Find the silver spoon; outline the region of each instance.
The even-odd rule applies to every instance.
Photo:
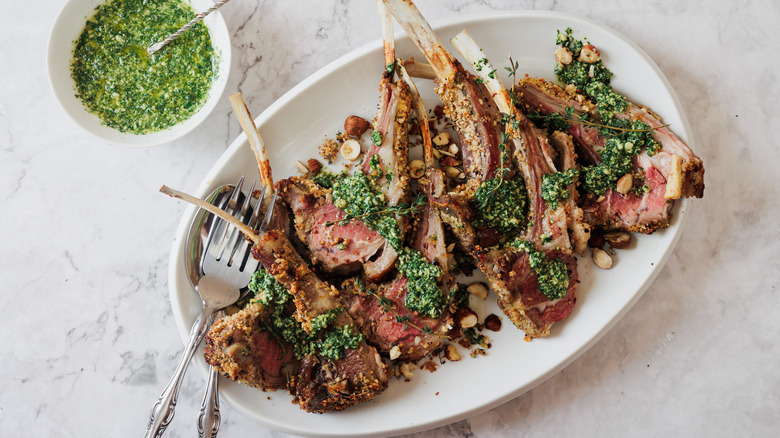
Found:
[[[222,1],[217,1],[208,9],[200,13],[188,23],[180,29],[166,38],[164,40],[151,45],[146,49],[149,55],[152,55],[177,38],[186,31],[199,22],[208,15],[229,1],[230,0],[220,0]]]

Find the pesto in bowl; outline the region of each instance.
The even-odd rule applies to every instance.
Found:
[[[216,71],[216,57],[207,28],[201,21],[166,47],[150,56],[145,48],[165,38],[196,16],[193,8],[181,0],[160,0],[152,2],[143,0],[111,0],[98,6],[76,42],[71,67],[71,74],[77,89],[77,94],[88,110],[98,116],[104,124],[121,132],[143,134],[163,130],[190,118],[205,102]]]

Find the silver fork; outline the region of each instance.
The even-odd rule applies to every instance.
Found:
[[[215,312],[237,301],[240,296],[240,289],[246,287],[257,265],[249,253],[249,245],[236,229],[221,219],[215,218],[210,229],[201,261],[203,273],[196,286],[203,303],[203,308],[193,324],[190,334],[190,339],[171,380],[165,388],[150,414],[150,420],[145,437],[150,438],[161,437],[174,415],[178,395],[184,375],[193,355],[212,323]],[[218,207],[254,228],[259,218],[259,209],[253,215],[250,202],[254,188],[254,183],[250,191],[250,196],[246,196],[243,203],[239,205],[243,180],[242,176],[230,197]],[[267,228],[273,208],[269,207],[269,212],[264,219],[261,229]],[[262,205],[265,188],[260,196],[258,205]]]
[[[221,416],[219,404],[219,372],[212,366],[210,366],[207,385],[201,405],[197,425],[199,438],[216,438],[221,424]],[[262,223],[259,228],[262,231],[267,230],[273,214],[278,194],[275,192],[270,201]],[[253,217],[253,221],[258,217],[262,207],[266,186],[263,186]],[[218,313],[217,320],[224,316],[224,312],[220,310]],[[248,225],[253,228],[252,221]]]

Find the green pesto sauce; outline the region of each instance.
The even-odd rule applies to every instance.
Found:
[[[440,267],[431,263],[418,251],[408,248],[404,248],[399,251],[396,266],[400,273],[408,279],[407,292],[404,303],[408,309],[417,311],[421,314],[434,318],[439,318],[447,304],[449,298],[441,293],[436,280],[443,274]]]
[[[332,194],[335,206],[343,210],[351,217],[359,217],[368,227],[384,237],[397,252],[396,268],[408,280],[406,297],[404,303],[408,309],[433,318],[439,318],[447,305],[448,297],[441,295],[437,280],[442,274],[441,268],[431,263],[418,251],[403,246],[398,220],[388,206],[385,198],[375,180],[370,179],[363,172],[359,171],[351,175],[323,176],[322,181],[332,187]],[[414,204],[418,206],[424,202],[419,198]]]
[[[528,203],[527,195],[523,181],[519,179],[510,179],[494,178],[484,181],[477,190],[475,196],[477,208],[474,224],[478,226],[485,226],[501,233],[512,233],[522,228],[526,222],[526,207]]]
[[[142,134],[163,130],[190,118],[206,101],[209,89],[216,73],[217,60],[207,28],[201,21],[174,41],[150,57],[146,51],[147,47],[163,39],[188,22],[196,14],[191,6],[181,0],[111,0],[98,6],[77,40],[71,65],[71,74],[76,85],[77,95],[89,111],[97,115],[105,125],[123,132]]]
[[[552,300],[562,298],[567,295],[569,283],[568,271],[565,263],[559,258],[550,260],[544,253],[537,251],[533,243],[518,239],[509,244],[514,248],[525,251],[529,256],[530,265],[537,277],[541,292],[547,297]]]
[[[346,350],[352,348],[356,348],[365,338],[363,334],[356,330],[352,326],[328,327],[344,308],[333,309],[312,319],[312,334],[307,333],[296,319],[291,315],[286,314],[285,310],[288,304],[292,304],[292,296],[271,274],[264,270],[254,272],[248,288],[256,294],[254,299],[265,306],[273,305],[273,311],[268,319],[263,322],[263,329],[270,331],[274,336],[288,342],[293,345],[294,353],[299,360],[310,354],[319,354],[332,360],[337,360],[343,357]]]
[[[603,161],[599,164],[582,168],[581,186],[587,191],[601,196],[610,188],[614,188],[621,177],[632,170],[634,157],[646,149],[649,155],[653,155],[661,146],[652,138],[652,130],[650,126],[640,121],[630,121],[615,116],[624,112],[628,107],[628,100],[621,94],[616,92],[610,85],[612,74],[600,61],[590,64],[577,60],[584,43],[573,38],[571,29],[567,28],[565,32],[558,31],[556,44],[569,49],[573,54],[573,62],[565,66],[556,66],[555,73],[560,81],[577,86],[581,90],[596,104],[600,119],[596,121],[588,119],[586,115],[582,116],[585,122],[596,123],[601,126],[600,133],[606,139],[605,146],[599,152]],[[536,117],[544,127],[560,127],[562,115],[552,118]],[[573,121],[573,108],[567,108],[568,121]]]
[[[579,173],[576,169],[570,169],[563,172],[558,172],[551,174],[542,175],[541,196],[553,209],[557,209],[559,203],[569,198],[570,194],[568,186],[574,183]]]

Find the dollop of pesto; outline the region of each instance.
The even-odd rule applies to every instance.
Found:
[[[269,330],[274,336],[292,344],[295,356],[299,360],[310,354],[319,354],[333,360],[337,360],[343,357],[346,350],[352,348],[356,348],[366,337],[350,325],[331,327],[330,325],[344,308],[333,309],[312,319],[312,334],[307,333],[296,319],[286,311],[288,306],[293,303],[291,294],[271,274],[264,270],[254,272],[248,288],[255,293],[254,300],[266,306],[273,306],[273,310],[269,318],[263,321],[262,329]]]
[[[440,267],[431,263],[418,251],[408,248],[404,248],[399,251],[396,266],[400,273],[407,278],[407,293],[404,300],[405,307],[432,318],[439,318],[448,302],[448,297],[442,294],[436,280],[443,274]]]
[[[557,31],[556,44],[569,50],[572,54],[572,62],[567,65],[556,65],[555,69],[555,73],[559,80],[565,83],[574,85],[584,91],[587,84],[594,81],[602,83],[609,84],[613,73],[604,66],[601,60],[591,63],[586,63],[578,60],[584,45],[583,41],[575,39],[572,35],[572,28],[567,28],[565,32]]]
[[[164,48],[151,56],[145,51],[148,46],[163,39],[188,22],[196,13],[188,3],[181,0],[110,0],[96,8],[94,15],[88,20],[76,43],[71,64],[71,75],[76,85],[77,97],[81,99],[87,109],[99,117],[104,124],[122,132],[142,134],[163,130],[190,118],[206,101],[211,84],[216,74],[217,60],[207,28],[201,21]]]
[[[541,292],[551,300],[563,298],[567,295],[569,284],[568,270],[566,264],[559,258],[549,259],[545,253],[537,251],[533,243],[524,240],[516,239],[509,246],[526,252],[529,257],[530,265],[537,277]]]
[[[632,131],[621,131],[617,134],[613,131],[610,136],[606,136],[605,146],[599,151],[603,162],[597,165],[583,167],[583,176],[581,183],[586,190],[600,196],[609,188],[614,188],[618,180],[627,173],[632,171],[634,166],[634,157],[646,148],[649,155],[653,154],[659,147],[658,143],[652,138],[650,126],[640,121],[629,122],[623,119],[615,119],[611,122],[616,126],[621,126]]]
[[[614,188],[621,177],[632,170],[634,157],[646,149],[649,155],[653,155],[661,146],[652,137],[652,127],[640,121],[630,121],[623,117],[617,117],[628,109],[629,103],[625,96],[615,91],[610,84],[612,73],[603,64],[601,60],[591,63],[582,62],[577,59],[584,45],[582,41],[575,39],[572,35],[572,30],[568,27],[565,32],[559,31],[555,43],[568,49],[574,54],[572,64],[556,66],[555,72],[559,80],[565,83],[574,85],[585,93],[596,105],[600,120],[592,120],[586,115],[582,115],[580,120],[573,120],[573,108],[566,108],[566,116],[556,115],[552,118],[539,116],[534,119],[548,128],[559,128],[562,124],[560,118],[564,118],[573,123],[584,123],[599,127],[601,135],[606,139],[605,145],[599,152],[602,159],[601,164],[582,167],[581,185],[587,191],[601,196],[610,188]]]
[[[401,247],[401,238],[400,229],[397,219],[387,210],[387,202],[384,195],[374,181],[369,179],[363,172],[358,171],[351,175],[345,175],[335,180],[332,186],[333,190],[332,194],[335,206],[345,211],[350,216],[354,218],[358,217],[371,229],[375,230],[389,242],[391,246],[397,249]]]
[[[501,233],[513,233],[522,228],[526,224],[526,220],[528,199],[524,184],[521,179],[513,179],[493,178],[482,183],[476,192],[475,199],[477,206],[474,224],[478,226],[485,226]]]
[[[575,182],[575,179],[579,173],[576,169],[569,169],[563,172],[558,172],[551,174],[547,174],[542,176],[541,192],[540,196],[549,204],[552,209],[557,209],[559,202],[566,200],[570,197],[570,193],[567,187]]]

